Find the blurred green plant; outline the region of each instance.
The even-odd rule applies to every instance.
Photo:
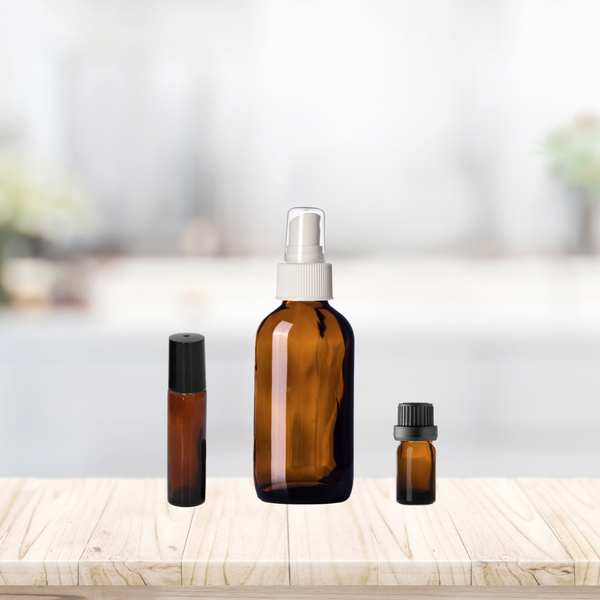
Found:
[[[558,128],[547,137],[543,144],[544,151],[549,158],[554,172],[571,185],[590,194],[596,198],[600,198],[600,121],[593,115],[585,114],[577,117],[571,124]]]
[[[2,284],[3,265],[10,245],[20,238],[26,240],[40,240],[60,244],[68,244],[83,233],[90,225],[90,212],[85,197],[72,179],[54,169],[33,164],[11,152],[0,152],[0,303],[7,303],[9,298]]]
[[[578,207],[576,213],[576,238],[573,250],[578,253],[591,254],[597,252],[597,241],[594,221],[600,199],[600,121],[595,115],[583,114],[575,118],[572,123],[558,128],[549,134],[542,144],[542,148],[549,160],[552,171],[574,191],[573,197]]]

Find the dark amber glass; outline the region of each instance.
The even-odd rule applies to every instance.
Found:
[[[206,469],[206,392],[185,394],[168,391],[168,495],[169,503],[178,506],[187,507],[200,505],[205,502]]]
[[[411,505],[422,505],[435,503],[435,484],[436,478],[435,467],[436,455],[434,445],[429,441],[402,441],[398,447],[397,456],[398,471],[397,476],[397,501],[402,504]]]
[[[255,361],[255,409],[254,476],[258,497],[265,502],[296,504],[312,504],[342,502],[350,496],[353,482],[353,397],[354,337],[349,322],[325,301],[305,302],[286,301],[261,323],[257,332]]]

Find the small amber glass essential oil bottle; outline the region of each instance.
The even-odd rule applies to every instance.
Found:
[[[205,500],[206,476],[206,381],[204,336],[194,333],[180,333],[169,336],[168,432],[168,500],[170,504],[182,507],[200,506]]]
[[[433,405],[429,403],[400,403],[398,407],[398,424],[394,428],[394,438],[401,442],[397,451],[397,502],[406,505],[427,505],[435,502],[436,475],[436,452],[432,442],[438,438],[438,429],[434,424]]]

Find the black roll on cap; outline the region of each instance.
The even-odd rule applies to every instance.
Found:
[[[437,439],[438,435],[438,428],[434,424],[433,405],[429,403],[400,403],[398,406],[398,424],[394,428],[394,438],[399,441],[433,441]]]
[[[195,333],[178,333],[169,336],[169,390],[178,393],[199,393],[206,390],[205,343],[205,339],[203,335]]]

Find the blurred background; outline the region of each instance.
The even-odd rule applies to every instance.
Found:
[[[600,476],[600,212],[600,69],[599,4],[594,0],[285,0],[0,0],[0,477],[166,476],[167,337],[180,330],[206,334],[208,371],[208,476],[252,476],[254,334],[260,321],[275,308],[275,265],[283,259],[287,209],[293,206],[318,206],[327,213],[326,256],[334,269],[334,306],[351,321],[356,335],[356,476],[395,476],[395,443],[392,433],[399,401],[423,401],[435,403],[439,476]]]

